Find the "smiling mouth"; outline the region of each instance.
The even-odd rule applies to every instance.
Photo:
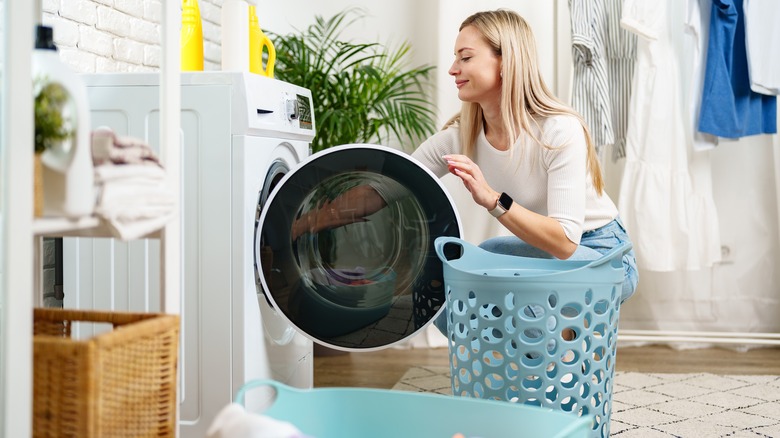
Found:
[[[469,81],[462,80],[464,81],[456,81],[455,84],[458,89],[459,89],[467,83]]]

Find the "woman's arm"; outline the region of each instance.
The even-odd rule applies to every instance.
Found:
[[[387,204],[384,198],[370,185],[359,185],[324,203],[318,208],[306,212],[293,222],[291,233],[293,240],[307,232],[314,233],[324,230],[364,221],[366,217],[384,208]]]
[[[293,240],[306,232],[314,233],[326,229],[334,228],[356,222],[364,221],[366,217],[378,211],[403,194],[404,190],[395,181],[386,181],[383,186],[374,187],[369,184],[363,184],[347,191],[315,210],[307,212],[294,222],[292,229]],[[411,156],[433,172],[436,176],[441,177],[447,173],[442,156],[456,148],[458,129],[453,128],[438,132],[421,144]]]
[[[566,235],[563,228],[558,220],[539,214],[527,209],[515,202],[504,215],[497,218],[507,229],[523,241],[560,259],[565,259],[571,256],[577,248],[577,244],[571,241]],[[475,202],[489,211],[495,208],[500,194],[489,185],[485,179],[480,168],[470,159],[463,155],[447,155],[446,159],[451,173],[459,177]]]
[[[525,242],[550,254],[559,259],[568,259],[575,251],[578,245],[570,240],[566,235],[560,222],[556,219],[533,212],[514,202],[510,209],[498,219],[508,230]],[[493,207],[485,207],[490,210],[495,207],[495,202]],[[496,201],[500,194],[496,194]]]

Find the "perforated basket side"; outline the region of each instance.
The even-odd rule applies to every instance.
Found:
[[[596,289],[540,283],[523,285],[523,290],[491,290],[487,281],[477,287],[465,288],[447,283],[447,302],[449,350],[453,395],[511,401],[585,415],[594,415],[594,436],[608,436],[611,397],[615,363],[619,309],[619,286]]]
[[[472,257],[472,262],[445,263],[444,272],[451,374],[453,395],[509,401],[554,409],[579,415],[593,415],[592,437],[608,437],[617,340],[617,332],[623,275],[620,263],[624,249],[619,248],[607,255],[604,259],[580,265],[552,260],[541,262],[516,257],[512,266],[512,256],[501,256],[483,260],[484,267],[474,263],[479,257]],[[482,250],[472,246],[465,251],[475,253]]]

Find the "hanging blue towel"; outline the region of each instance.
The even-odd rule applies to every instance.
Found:
[[[713,0],[709,37],[709,41],[699,124],[699,131],[727,138],[738,138],[751,135],[764,134],[773,134],[777,132],[776,97],[759,94],[752,91],[750,85],[745,40],[743,0]]]

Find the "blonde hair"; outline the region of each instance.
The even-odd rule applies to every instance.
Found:
[[[468,17],[461,25],[459,30],[471,25],[478,30],[493,49],[496,55],[502,58],[501,66],[502,86],[501,94],[502,122],[509,145],[513,145],[519,136],[516,126],[530,135],[533,140],[545,147],[551,147],[544,144],[532,133],[531,124],[536,124],[531,115],[546,117],[557,115],[572,115],[578,119],[584,131],[587,149],[587,168],[591,175],[593,184],[599,194],[602,194],[604,184],[598,159],[589,130],[582,117],[578,113],[555,97],[545,83],[539,70],[535,39],[529,25],[518,13],[504,9],[479,12]],[[461,111],[445,124],[445,128],[457,123],[460,127],[460,135],[465,155],[473,157],[477,138],[483,127],[483,113],[479,103],[463,102]]]

